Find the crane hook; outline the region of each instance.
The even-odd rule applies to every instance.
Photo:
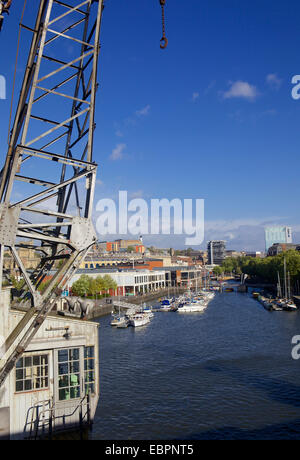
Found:
[[[163,49],[167,48],[168,44],[168,40],[166,36],[163,36],[161,40],[160,39],[161,45],[160,43],[160,48]]]
[[[168,44],[168,40],[165,33],[165,13],[164,9],[166,2],[166,0],[160,0],[160,4],[162,9],[162,29],[163,33],[162,38],[160,41],[161,42],[160,47],[162,49],[163,49],[167,48]]]

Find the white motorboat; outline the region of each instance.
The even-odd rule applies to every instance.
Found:
[[[204,296],[207,299],[212,300],[215,296],[215,292],[203,290],[200,293],[200,295]]]
[[[172,307],[167,305],[163,305],[165,306],[161,306],[160,309],[161,312],[170,312],[172,309]]]
[[[204,299],[198,300],[196,300],[192,298],[193,299],[188,299],[183,305],[179,306],[178,310],[176,310],[180,313],[193,312],[201,312],[205,310],[208,304],[208,301]]]
[[[125,316],[113,316],[113,318],[110,324],[114,327],[125,327],[123,326],[127,321],[127,320]]]
[[[120,318],[120,320],[116,327],[119,328],[126,328],[130,325],[129,318],[125,316],[125,317]]]
[[[143,314],[146,315],[151,319],[154,317],[154,313],[152,311],[148,312],[147,311],[143,311]]]
[[[130,325],[134,327],[140,327],[148,324],[149,322],[150,324],[150,318],[148,314],[138,313],[133,315],[132,315],[129,320]]]
[[[207,304],[198,302],[194,303],[190,302],[192,303],[188,303],[180,307],[179,307],[177,311],[180,313],[198,312],[202,312],[207,308]]]

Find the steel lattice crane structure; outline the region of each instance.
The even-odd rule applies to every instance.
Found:
[[[23,294],[18,300],[18,308],[25,312],[22,320],[6,339],[0,350],[0,360],[4,363],[0,369],[0,387],[52,309],[62,290],[79,266],[97,239],[92,220],[93,203],[96,180],[97,166],[93,160],[93,145],[95,126],[95,100],[98,87],[97,80],[101,22],[104,5],[104,0],[39,0],[34,27],[20,25],[32,34],[30,49],[13,125],[10,134],[8,151],[0,179],[0,286],[2,282],[4,253],[9,250],[24,280]],[[27,270],[18,252],[21,247],[31,249],[40,255],[40,265],[32,271]],[[163,35],[160,48],[167,48],[167,39],[165,35],[164,14],[165,0],[160,0],[163,14]],[[1,13],[8,10],[12,2],[0,0]],[[55,275],[47,282],[49,274],[55,266]]]
[[[0,271],[2,275],[4,251],[9,250],[27,286],[18,304],[27,311],[20,324],[10,335],[2,347],[0,359],[10,350],[0,373],[0,386],[53,307],[55,298],[59,295],[68,280],[76,270],[97,238],[92,221],[93,200],[96,180],[97,165],[93,161],[93,142],[95,126],[95,100],[97,88],[97,73],[100,44],[100,34],[103,0],[70,0],[66,3],[56,0],[40,0],[35,25],[31,31],[32,37],[26,68],[10,139],[6,160],[1,174],[0,195],[0,240],[1,262]],[[28,272],[18,253],[18,247],[30,248],[40,254],[40,265],[32,272]],[[44,289],[40,290],[50,271],[59,261],[59,268]],[[17,186],[21,181],[22,185],[21,194]]]

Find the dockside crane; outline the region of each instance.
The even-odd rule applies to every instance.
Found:
[[[68,281],[78,268],[97,238],[92,219],[93,204],[96,181],[97,165],[93,159],[93,149],[95,126],[95,111],[101,23],[104,4],[104,0],[39,0],[35,23],[32,27],[21,23],[20,27],[30,32],[32,37],[25,72],[14,119],[10,133],[8,151],[0,179],[0,289],[5,274],[3,268],[4,255],[9,251],[24,281],[22,293],[13,307],[25,312],[22,320],[6,339],[0,350],[0,387],[47,317]],[[19,248],[33,249],[40,257],[40,264],[32,271],[27,269],[19,254]],[[15,2],[0,0],[0,29],[4,16]],[[162,8],[163,34],[160,45],[163,50],[168,43],[165,33],[164,10],[166,0],[159,0]]]

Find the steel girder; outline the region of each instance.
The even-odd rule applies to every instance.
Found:
[[[97,74],[100,45],[100,33],[103,5],[103,0],[68,0],[64,2],[57,0],[40,0],[35,25],[31,27],[22,26],[33,33],[24,77],[11,133],[7,157],[1,173],[0,194],[0,273],[2,279],[4,251],[9,250],[24,280],[25,288],[19,305],[35,311],[44,319],[53,306],[53,300],[79,266],[91,246],[96,240],[96,234],[92,222],[93,201],[96,181],[97,166],[93,161],[93,144],[95,125],[95,100],[97,88]],[[18,253],[20,247],[31,248],[40,255],[40,264],[32,271],[28,271]],[[33,321],[29,313],[28,322],[32,321],[31,327],[23,336],[17,347],[20,353],[43,321]],[[15,349],[9,360],[10,364],[0,375],[0,385],[7,372],[19,356]],[[49,274],[55,268],[54,275],[49,279]],[[47,284],[42,282],[51,279]],[[57,260],[60,265],[56,267]]]

